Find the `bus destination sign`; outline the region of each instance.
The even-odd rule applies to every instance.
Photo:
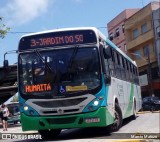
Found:
[[[39,48],[50,47],[61,46],[68,45],[79,44],[83,44],[96,43],[97,41],[95,33],[91,30],[78,30],[74,31],[68,31],[56,32],[46,33],[28,36],[24,37],[20,40],[19,49],[20,50],[27,50]]]
[[[66,44],[79,43],[83,43],[83,36],[82,34],[80,35],[73,35],[63,36],[59,36],[53,37],[55,36],[45,38],[41,37],[43,38],[31,39],[30,42],[30,47],[38,47],[36,46],[40,47],[43,46],[41,47],[48,46]]]

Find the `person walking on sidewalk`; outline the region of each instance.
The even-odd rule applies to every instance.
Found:
[[[7,131],[8,124],[7,119],[8,121],[9,111],[5,104],[2,104],[2,115],[3,113],[2,119],[3,131]]]

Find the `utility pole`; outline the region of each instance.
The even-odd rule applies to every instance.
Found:
[[[152,70],[151,72],[152,69],[150,61],[149,49],[147,47],[147,56],[148,70],[148,77],[150,88],[150,97],[153,93],[153,87],[152,74]]]

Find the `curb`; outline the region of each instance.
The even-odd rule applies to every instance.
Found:
[[[152,111],[154,112],[148,111],[140,111],[142,112],[137,112],[137,114],[141,114],[150,113],[160,113],[160,111]]]
[[[132,139],[134,140],[129,139],[127,140],[118,140],[113,142],[150,142],[150,140],[140,139]]]

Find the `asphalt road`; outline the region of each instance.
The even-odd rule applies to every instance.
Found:
[[[113,139],[119,140],[117,139],[135,139],[133,138],[139,139],[143,139],[143,134],[141,138],[141,134],[145,133],[146,138],[156,138],[156,137],[160,131],[160,113],[154,113],[149,112],[142,114],[138,114],[136,120],[132,120],[131,118],[126,119],[123,121],[123,125],[119,131],[114,133],[109,133],[106,129],[100,128],[96,128],[70,129],[63,130],[61,133],[54,141],[79,141],[83,142],[85,141],[89,142],[90,140],[93,141],[97,141],[98,139],[98,142],[103,140],[112,141],[113,141]],[[26,134],[28,135],[29,133],[33,135],[38,135],[36,131],[25,132],[25,133],[22,132],[20,124],[16,124],[18,125],[9,125],[8,131],[4,133],[2,130],[2,128],[0,129],[0,133],[4,134],[7,133],[11,133],[15,134],[17,133],[21,134],[23,133],[24,135]],[[28,140],[21,140],[15,139],[15,140],[12,141],[24,141],[30,142],[33,141],[32,139]],[[43,141],[40,139],[36,139],[38,140],[33,140],[36,141]],[[2,140],[5,141],[11,141],[13,140]]]

